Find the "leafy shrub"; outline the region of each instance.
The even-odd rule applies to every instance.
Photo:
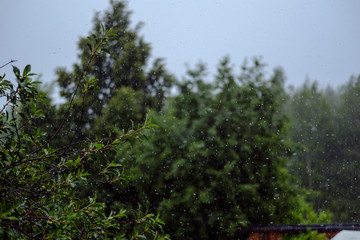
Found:
[[[38,119],[46,117],[39,106],[46,106],[45,95],[38,91],[39,82],[32,80],[31,66],[27,64],[22,73],[17,67],[13,66],[13,70],[16,77],[17,86],[5,79],[5,74],[0,77],[0,91],[1,97],[6,97],[6,102],[0,112],[0,197],[1,201],[0,220],[0,235],[2,239],[96,239],[100,238],[129,239],[145,238],[158,239],[170,239],[162,230],[163,223],[159,216],[149,212],[149,203],[136,209],[127,209],[123,208],[116,211],[106,212],[106,203],[96,202],[96,195],[83,197],[78,194],[79,187],[86,186],[89,179],[99,185],[125,181],[124,166],[112,161],[107,160],[106,153],[119,150],[123,144],[131,140],[140,140],[145,136],[143,132],[156,126],[148,119],[142,124],[127,131],[118,136],[111,136],[98,139],[89,139],[76,142],[72,140],[62,147],[52,147],[52,141],[56,138],[61,138],[61,131],[64,123],[71,120],[70,113],[73,104],[71,100],[61,123],[53,135],[49,137],[33,123]],[[96,79],[87,76],[87,68],[93,60],[97,53],[102,52],[108,53],[106,46],[107,40],[118,38],[111,30],[107,31],[102,25],[102,33],[100,37],[94,36],[89,37],[90,57],[79,78],[72,96],[80,93],[83,99],[96,87]],[[92,165],[91,174],[85,170],[84,165]],[[79,134],[75,127],[74,135]]]

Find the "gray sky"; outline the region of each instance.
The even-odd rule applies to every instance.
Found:
[[[265,63],[269,65],[267,69],[270,73],[274,67],[282,66],[287,76],[287,85],[301,86],[308,75],[311,80],[317,80],[321,87],[331,86],[336,87],[346,82],[352,74],[360,75],[360,0],[318,0],[314,1],[286,0],[265,1],[245,0],[224,0],[220,1],[204,0],[191,1],[187,0],[129,0],[129,9],[133,11],[132,20],[133,24],[143,20],[145,24],[141,31],[146,41],[151,43],[153,56],[165,58],[169,70],[179,78],[186,72],[185,62],[192,66],[200,60],[208,64],[210,74],[214,73],[216,65],[223,56],[228,55],[237,68],[242,64],[245,58],[251,59],[255,56],[262,56]],[[16,65],[22,68],[30,62],[34,72],[43,74],[41,81],[48,82],[55,79],[54,70],[57,66],[64,66],[69,69],[77,59],[77,42],[80,36],[86,36],[92,26],[92,19],[95,11],[102,11],[110,6],[107,0],[55,0],[51,1],[41,0],[0,0],[0,66],[12,59],[18,59]],[[13,77],[11,66],[0,70],[0,73],[6,72],[8,77]]]

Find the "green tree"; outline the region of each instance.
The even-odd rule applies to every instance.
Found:
[[[149,203],[143,207],[139,206],[137,209],[123,208],[106,213],[106,203],[96,202],[96,193],[83,197],[78,194],[79,186],[86,186],[89,179],[100,185],[106,182],[114,182],[123,181],[125,177],[122,170],[122,166],[106,158],[106,153],[117,150],[129,139],[141,139],[144,135],[144,130],[150,129],[154,126],[147,118],[144,124],[139,126],[120,135],[98,139],[88,139],[76,142],[71,142],[66,145],[59,147],[53,145],[53,140],[57,137],[62,138],[61,130],[64,124],[58,124],[56,133],[49,138],[35,123],[35,119],[46,117],[39,107],[42,100],[42,106],[47,105],[43,95],[37,90],[38,82],[32,80],[31,66],[27,65],[24,69],[22,75],[18,67],[13,67],[16,78],[17,86],[5,79],[5,75],[0,77],[0,92],[7,100],[0,113],[0,184],[1,209],[0,214],[0,234],[2,239],[121,239],[136,239],[140,238],[163,239],[169,238],[162,231],[162,222],[159,217],[149,212]],[[107,32],[103,26],[100,37],[94,35],[90,42],[92,46],[87,66],[89,65],[99,51],[105,51],[106,42],[116,36],[111,29]],[[76,82],[76,87],[73,94],[79,91],[84,100],[94,87],[95,78],[88,78],[85,68]],[[67,121],[73,103],[71,99],[62,121]],[[91,174],[84,169],[87,164],[91,164],[95,174]],[[98,159],[105,159],[106,164],[102,164]]]
[[[255,60],[252,68],[244,65],[241,76],[235,75],[226,57],[218,66],[218,73],[214,82],[205,83],[206,69],[201,63],[195,70],[189,70],[187,79],[179,85],[179,94],[170,99],[164,116],[153,115],[160,126],[155,135],[130,155],[130,159],[123,158],[125,162],[134,162],[131,172],[134,177],[135,197],[142,200],[151,199],[167,223],[166,228],[177,238],[210,239],[222,239],[234,236],[238,227],[254,224],[296,223],[316,221],[317,217],[306,202],[299,188],[295,187],[285,167],[288,156],[292,153],[288,143],[284,141],[286,119],[281,113],[280,108],[285,94],[283,90],[283,74],[278,70],[270,80],[265,80],[263,66],[259,60]],[[123,155],[119,152],[119,158]]]
[[[94,26],[90,34],[90,38],[81,38],[78,45],[80,52],[79,58],[80,62],[75,64],[70,72],[63,68],[57,69],[57,82],[60,87],[60,95],[65,98],[66,102],[53,112],[51,118],[38,121],[38,125],[44,127],[49,136],[54,135],[54,129],[48,126],[62,122],[62,116],[66,113],[68,104],[72,101],[72,107],[69,119],[65,121],[62,131],[62,138],[53,140],[56,146],[63,146],[69,143],[92,139],[96,137],[103,138],[109,135],[116,135],[123,134],[125,129],[132,128],[145,120],[148,109],[158,111],[162,109],[165,96],[174,78],[168,74],[161,59],[155,59],[153,63],[149,64],[151,46],[139,36],[140,23],[133,29],[130,23],[130,13],[124,1],[110,1],[110,8],[102,14],[97,14],[94,19]],[[82,188],[82,196],[86,196],[96,190],[99,200],[109,202],[107,211],[119,208],[114,202],[119,202],[119,195],[124,196],[118,191],[123,183],[101,185],[101,187],[90,179],[87,186]],[[89,53],[89,48],[95,47],[87,42],[103,30],[100,23],[104,23],[105,28],[112,28],[117,40],[109,39],[106,50],[94,56],[93,60],[88,66],[87,61],[92,57]],[[77,79],[82,78],[82,71],[86,68],[88,79],[97,79],[93,90],[88,93],[86,98],[83,98],[83,93],[78,91],[73,95]],[[119,161],[113,157],[115,152],[109,152],[105,154],[109,160]],[[92,172],[93,168],[91,164],[85,166],[87,171]],[[106,162],[101,159],[99,161],[105,166]]]
[[[331,105],[328,99],[318,88],[316,81],[312,84],[306,82],[301,89],[299,89],[292,94],[288,107],[291,120],[291,140],[300,145],[298,151],[293,155],[294,163],[291,167],[293,173],[299,176],[302,181],[302,185],[309,189],[319,190],[321,191],[326,189],[331,182],[326,182],[326,175],[329,170],[327,165],[331,159],[335,158],[338,154],[339,150],[336,144],[335,135],[336,131],[335,118],[335,106]]]
[[[332,164],[329,179],[331,179],[331,183],[328,190],[331,197],[330,207],[334,212],[334,219],[338,222],[359,222],[360,216],[359,210],[360,206],[359,200],[360,192],[359,172],[360,166],[360,110],[360,76],[356,77],[352,76],[347,84],[345,84],[340,92],[340,102],[337,111],[337,118],[338,130],[336,134],[338,142],[338,149],[341,149],[341,156],[340,153]]]
[[[288,112],[292,120],[290,135],[292,140],[299,145],[298,151],[293,156],[293,163],[290,168],[292,173],[300,177],[301,181],[301,185],[309,189],[314,190],[310,200],[318,211],[329,210],[333,213],[333,222],[357,222],[360,216],[358,212],[359,205],[356,196],[359,196],[358,175],[359,162],[357,153],[359,149],[358,142],[359,126],[358,119],[359,113],[357,109],[359,99],[358,94],[360,90],[359,79],[353,77],[348,84],[344,85],[340,91],[334,92],[328,89],[327,92],[319,90],[316,83],[311,84],[307,83],[304,86],[293,93],[289,102]]]
[[[149,64],[150,52],[150,44],[145,42],[139,35],[141,24],[139,24],[133,29],[130,24],[130,18],[131,12],[128,10],[124,1],[112,1],[110,3],[110,8],[102,14],[96,14],[93,22],[94,26],[89,36],[97,36],[102,31],[100,22],[104,24],[105,28],[109,29],[113,28],[113,33],[117,35],[117,40],[109,40],[107,49],[110,54],[103,52],[95,56],[93,61],[87,67],[88,77],[97,79],[96,88],[83,100],[80,91],[74,96],[72,94],[76,85],[76,81],[81,75],[84,68],[90,57],[88,49],[93,46],[88,44],[88,38],[81,38],[78,45],[80,51],[79,58],[80,62],[73,65],[73,69],[70,72],[63,68],[58,68],[56,72],[57,76],[57,82],[60,87],[60,95],[65,98],[67,104],[74,97],[73,106],[71,117],[76,121],[76,125],[65,124],[64,132],[68,132],[68,136],[64,136],[61,143],[66,143],[73,137],[72,132],[77,130],[76,138],[83,139],[90,135],[94,136],[103,134],[102,127],[106,128],[109,123],[96,121],[98,131],[94,131],[95,127],[95,120],[102,115],[110,100],[118,94],[120,88],[123,94],[125,89],[138,92],[137,94],[141,96],[141,109],[139,109],[132,115],[112,115],[113,123],[117,121],[123,123],[132,120],[136,123],[141,123],[145,118],[147,108],[152,108],[158,110],[162,108],[166,91],[171,86],[172,76],[168,74],[161,59],[155,59],[151,65]],[[58,116],[62,116],[66,110],[66,103],[59,111]]]

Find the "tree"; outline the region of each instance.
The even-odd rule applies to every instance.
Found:
[[[169,237],[162,232],[162,222],[159,217],[149,212],[149,203],[136,209],[124,208],[105,213],[106,204],[97,202],[96,193],[82,198],[78,193],[79,186],[86,186],[89,179],[99,184],[123,181],[125,177],[121,166],[106,158],[106,153],[117,150],[129,139],[141,139],[144,135],[144,131],[153,127],[150,120],[146,119],[144,124],[117,136],[71,142],[60,147],[53,145],[53,139],[63,136],[61,132],[63,124],[58,125],[57,130],[50,138],[34,124],[34,120],[45,117],[39,106],[40,101],[45,106],[44,96],[37,90],[39,83],[31,79],[31,66],[27,64],[22,74],[17,67],[13,67],[17,83],[16,89],[10,81],[6,80],[4,74],[0,79],[0,93],[8,99],[5,105],[1,110],[0,115],[1,124],[0,129],[0,178],[1,186],[0,195],[1,201],[0,224],[0,234],[3,239],[96,239],[100,238],[129,239],[147,238],[164,239]],[[73,95],[79,91],[84,100],[94,87],[95,78],[89,78],[86,71],[87,67],[99,51],[106,51],[106,42],[116,37],[112,30],[106,31],[103,26],[100,37],[94,35],[90,42],[92,46],[89,59],[76,82],[76,86]],[[70,100],[67,111],[64,116],[62,123],[69,120],[69,115],[74,100]],[[85,164],[91,164],[96,174],[91,174],[85,170]],[[101,164],[98,159],[105,159],[106,165]]]
[[[331,106],[328,99],[318,88],[316,82],[312,84],[306,82],[301,89],[297,90],[291,97],[288,108],[288,112],[291,119],[291,140],[298,144],[300,148],[293,157],[294,161],[294,165],[292,165],[292,172],[300,177],[303,186],[307,188],[321,191],[326,189],[329,183],[325,183],[325,179],[326,174],[329,170],[327,166],[330,160],[339,154],[339,150],[336,144],[334,135],[336,131],[335,126],[335,116],[334,114],[335,106]]]
[[[158,110],[162,108],[166,91],[170,87],[173,80],[172,76],[167,73],[162,59],[155,59],[152,65],[149,64],[150,50],[150,44],[146,43],[139,35],[140,23],[133,30],[130,25],[130,18],[131,12],[127,9],[124,1],[112,1],[110,3],[110,8],[102,14],[96,14],[94,20],[94,26],[89,36],[98,36],[101,31],[101,23],[103,23],[106,29],[113,28],[113,33],[117,35],[117,40],[109,40],[108,47],[109,53],[103,52],[97,55],[88,67],[88,77],[97,79],[96,87],[83,102],[80,91],[74,98],[73,105],[72,118],[77,122],[76,126],[68,124],[64,126],[64,132],[69,132],[76,131],[82,134],[77,134],[78,140],[91,136],[99,136],[104,133],[101,128],[105,128],[108,124],[97,120],[96,124],[99,130],[95,132],[95,120],[102,116],[110,100],[117,95],[120,88],[123,94],[124,90],[135,91],[141,96],[141,109],[133,115],[113,115],[113,121],[126,122],[134,121],[136,123],[140,123],[144,121],[146,114],[146,109],[150,108]],[[63,68],[58,68],[56,72],[57,76],[57,82],[60,88],[60,95],[65,98],[66,102],[65,107],[61,107],[57,116],[62,116],[66,110],[66,105],[73,98],[72,93],[76,85],[77,79],[81,76],[82,70],[90,57],[88,49],[94,46],[88,45],[88,38],[81,38],[78,45],[80,51],[79,58],[80,62],[73,65],[73,69],[70,73]],[[62,139],[62,144],[69,141],[72,137],[70,133]]]
[[[91,63],[87,65],[90,56],[89,47],[93,49],[94,45],[88,43],[89,38],[81,38],[78,45],[80,52],[79,58],[80,62],[75,64],[70,72],[63,68],[57,68],[57,82],[60,87],[60,95],[65,98],[66,102],[53,112],[51,118],[37,121],[38,125],[45,129],[49,136],[54,134],[53,128],[47,126],[56,123],[61,124],[62,116],[66,113],[68,104],[72,101],[72,107],[69,119],[64,122],[62,138],[54,139],[54,145],[63,146],[70,142],[76,142],[88,139],[101,138],[111,135],[121,135],[126,130],[144,122],[149,108],[158,111],[162,109],[165,96],[174,78],[166,71],[163,61],[156,58],[153,63],[149,65],[150,49],[150,44],[146,43],[139,35],[140,23],[132,30],[130,23],[130,13],[127,9],[124,1],[110,1],[110,8],[102,14],[97,14],[94,19],[94,27],[90,34],[90,39],[102,32],[101,21],[105,28],[112,28],[117,37],[116,41],[109,38],[107,50],[96,55]],[[81,188],[81,196],[86,196],[95,190],[99,200],[108,202],[107,211],[118,208],[115,202],[121,202],[117,193],[123,183],[103,185],[100,187],[90,179],[87,185]],[[81,78],[82,70],[86,67],[88,79],[96,79],[96,85],[84,100],[80,91],[73,95],[77,79]],[[108,152],[106,155],[109,160],[117,162],[114,152]],[[91,164],[85,166],[86,170],[93,173],[93,168]],[[100,158],[101,165],[105,166],[106,162]]]
[[[288,112],[292,120],[292,127],[290,132],[291,140],[300,145],[300,147],[293,156],[293,163],[291,167],[293,174],[298,175],[301,180],[301,185],[314,191],[310,199],[317,211],[330,210],[333,214],[333,222],[354,222],[359,220],[357,197],[360,191],[357,182],[359,165],[357,152],[359,152],[358,138],[359,128],[358,117],[360,116],[357,110],[358,105],[359,79],[353,77],[348,84],[344,85],[340,91],[334,92],[328,89],[327,92],[319,90],[316,83],[311,84],[307,83],[293,94],[289,103]]]
[[[135,177],[133,185],[136,190],[134,198],[152,201],[167,223],[166,228],[177,238],[205,239],[210,238],[224,239],[233,236],[238,228],[250,224],[298,223],[316,221],[316,216],[301,194],[301,190],[293,185],[285,167],[287,158],[292,153],[289,144],[284,142],[286,118],[281,114],[280,109],[284,95],[282,84],[282,72],[277,70],[270,80],[265,80],[263,73],[263,66],[258,59],[251,68],[244,64],[242,74],[236,77],[226,57],[218,66],[218,73],[214,82],[205,83],[206,67],[200,63],[195,70],[188,70],[188,79],[179,84],[179,94],[171,99],[163,116],[152,114],[160,126],[155,136],[150,136],[149,140],[125,159],[119,151],[118,156],[122,158],[124,163],[134,163],[130,173]]]
[[[338,149],[341,149],[341,154],[337,155],[335,160],[331,168],[329,179],[331,179],[331,183],[328,190],[331,197],[330,207],[334,210],[334,219],[339,222],[359,222],[360,217],[359,206],[360,186],[359,182],[360,154],[360,142],[359,138],[360,134],[360,113],[359,109],[360,105],[360,99],[359,95],[360,89],[360,76],[357,77],[353,76],[343,87],[339,94],[340,102],[337,109],[337,122],[338,126],[336,135],[337,139]]]

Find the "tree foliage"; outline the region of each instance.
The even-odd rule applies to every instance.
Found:
[[[1,111],[0,118],[1,122],[0,129],[0,178],[1,186],[0,195],[1,201],[0,224],[0,234],[2,239],[106,239],[110,238],[119,239],[131,239],[146,238],[167,239],[162,230],[163,221],[156,215],[149,212],[149,204],[135,208],[121,208],[116,211],[106,212],[106,203],[97,202],[96,194],[91,194],[85,197],[79,196],[79,187],[86,186],[90,179],[99,185],[124,181],[125,176],[121,165],[106,158],[106,153],[116,151],[130,139],[143,139],[144,131],[156,126],[148,119],[137,127],[118,135],[94,139],[86,139],[79,141],[71,141],[62,146],[53,146],[53,139],[63,137],[61,130],[65,122],[70,120],[69,114],[74,105],[74,97],[69,98],[68,109],[53,136],[47,136],[36,124],[35,120],[46,117],[38,106],[46,104],[44,97],[38,90],[38,82],[32,80],[31,66],[27,64],[22,73],[17,67],[13,66],[17,86],[5,79],[5,74],[0,79],[0,94],[8,99]],[[85,100],[91,91],[97,87],[95,78],[89,77],[88,70],[91,63],[100,52],[109,52],[106,48],[109,40],[114,41],[117,37],[111,28],[108,32],[102,25],[101,34],[92,36],[89,42],[91,46],[88,61],[76,79],[74,90],[70,96],[81,96],[84,108]],[[85,165],[92,165],[93,172],[86,171]],[[74,136],[79,132],[75,131]]]
[[[101,14],[97,13],[94,18],[93,23],[93,28],[90,33],[90,39],[100,34],[102,30],[101,23],[103,23],[106,30],[112,28],[118,39],[109,39],[106,50],[101,52],[95,56],[87,68],[88,76],[90,78],[96,79],[96,88],[88,94],[86,99],[82,99],[80,91],[74,96],[72,94],[76,85],[77,79],[82,75],[82,70],[90,58],[89,47],[91,50],[94,46],[88,43],[89,38],[81,38],[78,44],[79,52],[79,63],[75,63],[72,70],[68,71],[64,68],[57,68],[56,73],[57,77],[56,81],[60,88],[60,94],[68,103],[74,97],[71,118],[76,121],[79,134],[75,137],[80,140],[90,136],[99,136],[105,132],[101,129],[110,125],[106,122],[98,122],[104,111],[108,111],[107,106],[112,98],[119,98],[119,89],[128,89],[142,96],[137,100],[141,101],[141,108],[131,115],[127,114],[123,115],[113,115],[113,122],[117,121],[126,127],[130,127],[130,120],[134,121],[136,124],[144,121],[146,116],[146,109],[150,107],[159,111],[162,107],[166,91],[170,87],[173,80],[171,75],[167,73],[162,59],[157,58],[150,65],[149,61],[151,49],[150,44],[145,42],[143,38],[138,35],[142,24],[137,25],[132,29],[130,18],[131,12],[127,10],[125,2],[121,1],[110,1],[110,8]],[[64,127],[64,132],[73,131],[75,126],[70,124],[66,123]],[[66,104],[54,115],[62,116],[66,110]],[[69,133],[62,138],[62,144],[70,139],[73,136]],[[98,131],[94,132],[95,120],[97,120]],[[47,125],[49,122],[43,122],[42,125]],[[118,104],[126,104],[126,101],[124,101]],[[51,133],[51,128],[47,130]]]
[[[314,203],[316,210],[321,211],[327,209],[333,213],[333,222],[357,222],[360,216],[358,211],[359,207],[358,197],[360,193],[358,181],[359,173],[359,115],[359,88],[360,78],[352,77],[349,82],[336,92],[329,89],[327,91],[319,90],[316,83],[311,84],[307,83],[301,88],[297,90],[293,93],[289,102],[288,113],[292,120],[290,136],[292,140],[301,146],[293,157],[294,164],[291,171],[302,179],[302,186],[315,191],[310,199]]]
[[[54,145],[62,146],[69,142],[76,142],[91,139],[123,134],[129,128],[133,128],[144,122],[149,108],[158,111],[162,110],[165,94],[171,85],[173,78],[166,70],[162,60],[156,58],[153,63],[149,63],[151,46],[139,36],[140,24],[132,28],[130,20],[131,12],[127,10],[125,1],[110,1],[110,8],[102,14],[95,14],[93,25],[89,38],[81,38],[78,45],[80,53],[79,58],[79,63],[74,64],[71,72],[63,68],[58,68],[56,81],[60,88],[60,95],[65,98],[65,104],[60,105],[58,109],[48,108],[50,117],[36,122],[40,126],[51,136],[55,131],[50,127],[55,123],[61,123],[62,116],[66,113],[68,104],[72,101],[72,107],[68,120],[64,122],[62,138],[54,139]],[[124,182],[100,185],[90,178],[87,185],[80,188],[80,195],[85,196],[96,191],[99,200],[107,202],[107,211],[118,209],[123,198],[127,199],[127,195],[119,191]],[[98,53],[88,65],[87,61],[92,57],[89,53],[89,48],[93,49],[95,44],[87,43],[102,32],[102,28],[100,23],[104,23],[104,27],[113,29],[112,32],[118,39],[108,39],[106,50]],[[82,93],[78,91],[75,95],[71,94],[76,87],[76,81],[82,75],[81,71],[86,65],[87,71],[87,78],[96,79],[91,91],[87,93],[87,97],[83,98]],[[106,152],[106,158],[97,160],[104,166],[107,164],[106,159],[117,162],[114,152]],[[85,170],[95,174],[92,164],[85,164]],[[105,50],[102,46],[99,50]]]
[[[306,202],[302,190],[296,187],[286,169],[286,160],[292,153],[290,146],[284,139],[286,120],[280,110],[285,95],[282,84],[283,77],[281,71],[276,71],[270,80],[265,79],[263,65],[259,60],[255,60],[253,66],[243,66],[242,73],[236,77],[227,57],[220,63],[215,81],[210,83],[205,82],[206,68],[200,64],[196,69],[188,71],[188,78],[179,84],[179,94],[169,100],[168,106],[163,116],[153,115],[160,127],[156,135],[150,136],[148,141],[131,154],[129,159],[123,158],[124,163],[133,162],[131,172],[135,179],[133,185],[136,190],[134,195],[143,201],[151,200],[165,220],[167,230],[173,233],[176,238],[206,239],[211,238],[221,239],[233,236],[240,227],[250,224],[274,224],[314,222],[324,220],[325,214],[319,219]],[[123,156],[120,151],[118,157]]]
[[[297,174],[303,181],[303,185],[310,189],[314,189],[314,186],[320,186],[324,179],[320,176],[325,174],[328,170],[326,167],[327,161],[334,157],[336,149],[334,138],[334,119],[334,108],[330,104],[329,100],[321,93],[316,84],[305,83],[304,86],[293,94],[289,102],[289,114],[292,118],[291,129],[291,139],[298,144],[299,144],[300,148],[293,157],[295,160],[293,167],[293,172]],[[325,188],[329,183],[323,183]]]

